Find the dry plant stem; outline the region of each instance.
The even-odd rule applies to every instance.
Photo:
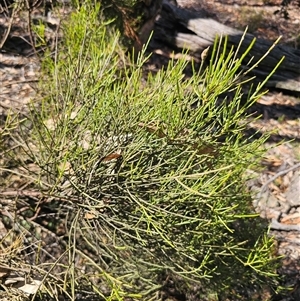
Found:
[[[51,51],[55,51],[56,55],[55,53],[56,56],[58,52],[57,46],[58,44],[59,32],[61,25],[61,21],[60,18],[55,32],[55,39],[53,39],[51,47]]]
[[[45,195],[38,191],[33,191],[27,190],[29,191],[23,190],[12,190],[14,191],[10,191],[0,192],[0,196],[18,196],[35,197],[44,197]]]
[[[14,271],[18,271],[16,272],[20,271],[20,268],[12,267],[14,266],[9,266],[3,263],[1,263],[0,266],[0,268],[9,269],[7,270]],[[27,269],[22,266],[22,272],[26,273],[30,273],[30,269],[29,268]]]
[[[12,174],[14,174],[20,176],[26,177],[26,178],[31,180],[34,184],[36,182],[36,178],[33,177],[29,175],[25,175],[20,172],[5,168],[0,168],[0,172],[8,172]],[[47,182],[43,182],[43,186],[44,185],[48,187],[51,187],[51,185],[46,183]]]
[[[29,34],[31,45],[34,51],[35,55],[38,55],[35,45],[34,41],[33,36],[31,25],[32,20],[31,19],[31,14],[32,10],[28,0],[26,0],[27,11],[28,15],[28,28]],[[34,6],[37,2],[36,2],[32,5]]]
[[[7,29],[0,43],[0,49],[2,48],[6,41],[8,37],[11,30],[14,17],[17,9],[16,10],[16,5],[13,9],[11,17],[9,21]]]
[[[27,197],[34,198],[42,198],[46,199],[44,201],[40,201],[40,203],[48,203],[54,200],[56,200],[68,202],[71,200],[71,201],[76,202],[76,198],[72,199],[70,199],[69,195],[68,197],[52,196],[45,194],[39,191],[21,190],[11,190],[13,191],[8,191],[0,192],[0,197],[22,197],[29,198]]]
[[[40,80],[38,79],[34,79],[30,80],[26,80],[11,82],[8,84],[2,86],[2,87],[6,87],[11,86],[15,84],[19,84],[30,83],[37,82]],[[1,45],[0,47],[1,49]]]
[[[31,221],[35,220],[38,216],[40,211],[41,211],[41,207],[39,206],[36,210],[35,214],[30,218],[27,218],[27,220]],[[31,207],[28,206],[24,207],[17,211],[17,213],[18,215],[23,212],[27,210],[30,210],[30,208]]]

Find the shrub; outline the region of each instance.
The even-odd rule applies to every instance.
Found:
[[[131,64],[118,44],[119,36],[100,17],[100,5],[92,6],[86,3],[64,23],[64,38],[54,59],[44,59],[43,101],[39,106],[32,106],[32,137],[27,150],[28,154],[39,167],[41,189],[50,197],[46,207],[65,221],[66,233],[62,251],[48,273],[54,272],[58,261],[68,265],[58,267],[69,297],[74,300],[79,287],[90,285],[93,291],[106,300],[127,300],[131,299],[158,300],[157,292],[165,289],[171,279],[179,293],[193,291],[198,300],[211,292],[219,292],[231,286],[251,286],[276,279],[273,254],[273,241],[267,237],[266,228],[251,210],[251,198],[246,189],[246,170],[254,166],[260,155],[259,147],[263,144],[265,137],[254,140],[243,136],[248,120],[246,111],[261,95],[262,83],[250,93],[247,102],[243,101],[241,63],[235,52],[225,53],[224,40],[220,39],[214,45],[208,67],[200,72],[195,69],[189,79],[182,74],[187,65],[185,60],[171,61],[167,67],[154,74],[144,75],[143,66],[147,59],[142,52],[136,64]],[[231,90],[232,99],[222,97]],[[49,225],[51,218],[45,216]],[[52,220],[54,229],[58,225]]]

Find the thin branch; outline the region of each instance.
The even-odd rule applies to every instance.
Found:
[[[291,167],[281,171],[276,174],[272,177],[262,186],[260,191],[257,197],[259,199],[261,199],[262,195],[270,183],[271,183],[279,177],[288,173],[289,172],[294,170],[300,168],[300,161],[298,164],[294,165]]]

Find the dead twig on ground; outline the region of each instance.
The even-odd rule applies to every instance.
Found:
[[[272,177],[262,186],[260,191],[257,197],[259,199],[261,198],[264,192],[267,188],[269,184],[270,184],[279,177],[286,174],[291,171],[296,170],[294,169],[300,168],[300,161],[299,163],[277,173]]]

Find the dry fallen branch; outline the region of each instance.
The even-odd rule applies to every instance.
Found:
[[[232,47],[237,48],[241,39],[243,32],[227,26],[207,17],[205,13],[199,12],[193,12],[173,5],[164,0],[160,18],[157,22],[154,38],[165,44],[179,49],[186,48],[198,59],[204,49],[213,44],[216,36],[228,36],[227,50],[229,51]],[[250,73],[251,76],[255,75],[258,81],[263,81],[280,60],[282,57],[286,57],[278,69],[266,85],[269,87],[278,88],[295,92],[300,92],[300,70],[299,66],[300,56],[300,50],[291,48],[283,45],[276,45],[263,61]],[[272,46],[273,42],[262,39],[257,39],[250,52],[244,61],[242,68],[247,71],[251,67],[247,64],[252,60],[251,64],[255,64]],[[244,53],[255,37],[247,33],[240,49],[240,54]]]
[[[262,186],[257,198],[259,199],[263,196],[262,195],[267,188],[269,184],[270,184],[279,177],[284,175],[296,169],[300,168],[300,163],[299,163],[277,173],[272,177]]]
[[[292,225],[288,224],[284,224],[279,222],[275,219],[272,219],[270,227],[270,229],[274,230],[289,231],[300,231],[300,225],[296,224]]]

